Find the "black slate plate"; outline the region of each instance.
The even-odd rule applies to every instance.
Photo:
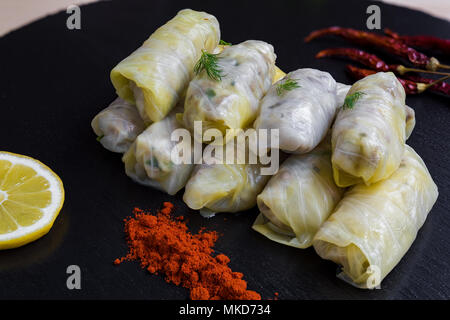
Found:
[[[448,98],[429,94],[407,98],[407,103],[416,110],[417,126],[409,142],[424,159],[439,188],[440,196],[415,242],[404,258],[382,283],[382,290],[366,291],[353,288],[335,277],[336,265],[320,259],[312,249],[298,250],[273,243],[249,228],[257,214],[256,209],[236,215],[222,214],[207,220],[185,206],[180,195],[171,197],[161,192],[137,185],[126,177],[119,155],[108,152],[97,143],[90,127],[90,120],[115,97],[108,73],[112,67],[136,48],[159,26],[175,15],[178,10],[187,7],[212,13],[220,20],[223,40],[235,43],[249,39],[261,39],[273,44],[278,57],[277,64],[286,71],[305,66],[329,71],[338,81],[351,83],[343,71],[346,62],[326,59],[316,60],[313,55],[322,48],[349,45],[342,40],[326,38],[306,45],[302,40],[311,30],[332,25],[365,29],[367,1],[272,1],[253,3],[242,1],[203,2],[133,1],[99,2],[82,8],[82,30],[72,32],[66,28],[67,13],[63,12],[33,23],[0,39],[0,149],[28,155],[41,160],[55,170],[63,180],[66,190],[65,204],[51,232],[40,240],[21,248],[0,252],[0,298],[70,298],[187,299],[187,290],[166,283],[161,276],[152,276],[140,269],[137,263],[126,263],[118,267],[112,265],[112,261],[126,252],[122,219],[130,214],[134,205],[156,210],[166,200],[175,202],[178,213],[188,217],[193,231],[202,226],[224,233],[216,245],[217,252],[223,252],[230,256],[233,270],[243,272],[250,288],[258,291],[266,298],[272,298],[276,290],[282,299],[342,299],[450,298],[450,226],[449,171],[450,111]],[[403,34],[429,34],[450,39],[450,23],[419,12],[376,2],[382,10],[382,27],[389,27]],[[73,264],[79,265],[82,272],[82,290],[68,290],[66,286],[66,267]]]

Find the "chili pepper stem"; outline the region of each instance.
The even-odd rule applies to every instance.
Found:
[[[443,81],[444,81],[450,77],[450,75],[448,75],[444,77],[436,80],[436,81],[433,82],[428,84],[421,83],[417,83],[417,88],[419,93],[420,93],[426,90],[434,85]]]
[[[443,72],[426,70],[414,68],[409,68],[402,65],[399,65],[396,69],[400,75],[402,75],[409,72],[425,73],[443,75],[450,75],[449,73]]]
[[[426,69],[433,71],[435,71],[440,68],[446,69],[450,69],[450,66],[448,65],[441,64],[436,58],[432,57],[431,57],[429,61],[426,65]]]
[[[438,64],[438,68],[449,69],[450,69],[450,65],[448,65]]]

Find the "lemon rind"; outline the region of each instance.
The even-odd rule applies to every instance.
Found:
[[[63,205],[65,196],[65,193],[62,181],[54,171],[40,161],[30,157],[3,151],[0,151],[0,160],[6,160],[11,162],[14,164],[21,164],[29,167],[35,170],[37,174],[48,180],[50,186],[48,190],[52,191],[52,203],[45,208],[42,208],[43,215],[41,219],[32,225],[24,227],[20,226],[12,232],[0,234],[0,249],[7,249],[19,247],[36,240],[49,232]]]

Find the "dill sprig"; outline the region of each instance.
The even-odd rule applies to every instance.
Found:
[[[219,43],[219,45],[222,45],[231,46],[232,44],[223,40],[220,40]]]
[[[287,79],[283,81],[283,80],[278,83],[276,90],[278,95],[280,96],[283,92],[284,91],[290,91],[296,88],[300,88],[302,86],[298,85],[298,84],[296,79],[292,79],[288,78]]]
[[[218,65],[218,58],[219,60],[218,54],[207,53],[209,52],[202,50],[202,54],[200,58],[196,64],[194,68],[194,72],[198,75],[201,71],[205,70],[207,74],[210,78],[214,80],[219,81],[221,80],[223,75],[221,70]]]
[[[105,136],[103,135],[99,136],[95,139],[99,142],[101,141],[101,139]]]
[[[359,101],[360,97],[366,93],[359,91],[357,91],[352,94],[347,96],[346,97],[344,101],[343,109],[353,109],[354,106],[358,99]]]

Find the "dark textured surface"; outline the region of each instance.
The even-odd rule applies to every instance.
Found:
[[[187,290],[166,283],[161,276],[153,276],[141,270],[137,263],[125,263],[118,267],[112,265],[112,261],[126,252],[122,219],[130,214],[134,206],[157,209],[163,201],[174,201],[179,214],[187,215],[194,230],[201,226],[218,230],[223,234],[216,246],[217,251],[230,255],[233,270],[243,272],[250,288],[258,291],[266,298],[272,298],[276,290],[282,299],[348,299],[450,298],[450,206],[449,141],[450,107],[448,98],[427,94],[407,98],[407,103],[416,110],[417,125],[409,142],[424,159],[439,188],[440,196],[415,242],[404,258],[382,283],[382,290],[365,291],[354,288],[335,278],[336,266],[319,258],[312,249],[298,250],[273,243],[249,228],[257,214],[256,209],[236,215],[221,214],[209,220],[203,219],[184,205],[180,195],[173,197],[135,184],[125,175],[120,156],[103,149],[90,128],[91,118],[115,98],[108,71],[118,62],[134,50],[157,28],[185,7],[207,11],[219,19],[224,40],[234,43],[249,39],[261,39],[273,44],[278,57],[277,63],[285,72],[306,66],[329,71],[338,81],[350,83],[344,71],[345,62],[331,59],[315,60],[314,54],[325,47],[348,46],[343,40],[326,38],[306,45],[302,40],[311,30],[332,25],[365,28],[367,1],[304,1],[255,3],[222,1],[218,2],[191,1],[182,4],[143,0],[96,3],[82,8],[82,31],[69,31],[65,26],[68,15],[64,12],[48,17],[0,38],[0,149],[32,156],[46,163],[60,175],[67,191],[65,204],[51,232],[41,239],[22,248],[0,252],[0,298],[103,298],[144,299],[187,299]],[[450,23],[407,9],[377,3],[382,9],[382,27],[389,27],[403,34],[430,34],[450,39]],[[82,289],[70,291],[66,287],[66,267],[72,264],[80,265],[82,273]]]

